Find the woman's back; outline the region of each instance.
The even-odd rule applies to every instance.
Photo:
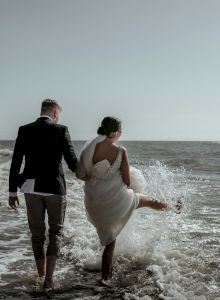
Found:
[[[95,150],[93,157],[93,164],[95,164],[99,162],[107,159],[111,165],[114,163],[119,153],[119,146],[115,145],[117,144],[108,143],[104,141],[97,144]]]

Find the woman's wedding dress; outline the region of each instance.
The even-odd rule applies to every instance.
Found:
[[[116,159],[111,166],[107,159],[101,161],[93,165],[92,160],[96,144],[106,138],[102,136],[99,136],[84,147],[81,153],[76,172],[77,177],[82,179],[86,177],[84,190],[85,194],[85,207],[89,221],[95,226],[102,245],[106,246],[114,240],[126,224],[134,210],[137,208],[139,201],[138,195],[133,191],[140,192],[143,187],[143,175],[141,176],[136,169],[132,168],[132,178],[136,176],[142,179],[142,184],[138,189],[138,184],[133,180],[134,185],[133,189],[127,188],[122,179],[120,168],[122,159],[123,147],[119,145],[119,151]]]

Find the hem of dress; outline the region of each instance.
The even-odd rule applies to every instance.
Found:
[[[116,240],[117,237],[126,225],[131,217],[133,213],[137,208],[139,204],[139,198],[138,193],[135,193],[134,191],[134,198],[137,198],[133,201],[135,202],[132,212],[131,210],[131,213],[129,217],[122,227],[120,229],[114,236],[114,238],[113,238],[109,241],[107,243],[103,243],[99,237],[99,239],[102,246],[106,246],[113,242],[115,240]],[[97,233],[98,235],[98,232]]]

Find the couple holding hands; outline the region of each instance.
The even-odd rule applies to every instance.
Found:
[[[135,209],[143,207],[147,207],[162,211],[172,210],[178,214],[181,210],[181,201],[177,202],[176,206],[172,206],[163,201],[159,201],[141,193],[137,193],[131,187],[131,180],[127,150],[117,143],[121,135],[121,121],[112,117],[105,117],[97,131],[98,135],[93,140],[86,143],[82,149],[78,161],[75,153],[67,127],[62,125],[58,124],[61,108],[56,100],[47,99],[42,102],[40,117],[32,123],[20,126],[14,148],[9,177],[9,206],[15,210],[19,204],[19,199],[17,193],[17,187],[24,194],[27,210],[28,223],[31,233],[31,239],[34,256],[39,277],[36,282],[35,290],[43,289],[50,292],[53,288],[53,275],[57,259],[59,257],[63,231],[63,226],[66,207],[66,187],[62,163],[62,157],[66,161],[68,168],[75,173],[76,177],[84,181],[85,207],[89,221],[95,226],[101,243],[104,247],[102,258],[102,283],[107,284],[111,276],[113,256],[116,238],[126,224]],[[48,216],[49,234],[49,243],[45,251],[46,230],[45,217],[46,212]],[[23,158],[25,158],[24,169],[20,174]]]

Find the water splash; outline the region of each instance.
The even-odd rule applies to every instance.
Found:
[[[190,178],[191,173],[183,167],[179,168],[171,168],[167,166],[163,163],[159,161],[151,160],[148,167],[143,167],[143,172],[147,183],[145,188],[145,192],[149,195],[157,199],[163,200],[171,204],[175,204],[178,199],[182,199],[182,200],[186,206],[188,201],[194,192],[195,190],[194,182],[188,178]]]

